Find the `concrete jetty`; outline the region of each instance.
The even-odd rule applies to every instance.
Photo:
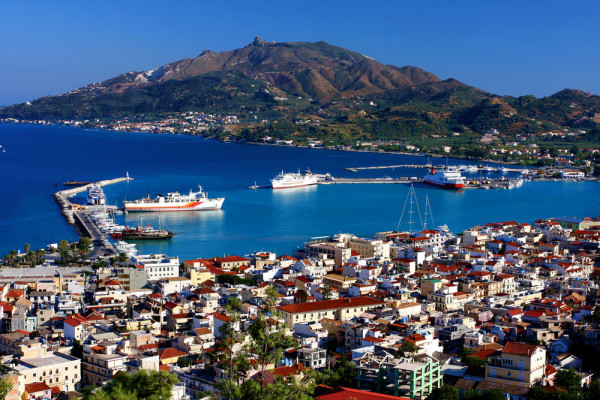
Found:
[[[402,168],[433,168],[431,167],[440,168],[445,168],[445,165],[434,166],[430,164],[400,164],[398,165],[375,166],[359,167],[348,167],[344,169],[348,171],[355,172],[362,170],[387,169]],[[520,172],[524,169],[514,168],[504,167],[509,172]],[[479,170],[483,171],[485,167],[478,167],[478,171]],[[453,167],[457,167],[454,164]]]
[[[322,185],[335,184],[404,184],[417,183],[422,182],[422,179],[396,178],[385,177],[383,178],[345,178],[323,179],[319,179],[318,184]]]
[[[75,204],[70,202],[69,199],[78,193],[86,191],[91,184],[87,184],[85,185],[57,192],[54,195],[55,200],[61,209],[61,213],[66,217],[68,224],[76,225],[76,220],[74,216],[74,211],[83,211],[87,209],[84,205]],[[104,180],[94,183],[101,187],[125,181],[133,180],[127,173],[125,177],[116,178],[114,179]],[[85,229],[81,233],[86,234]]]

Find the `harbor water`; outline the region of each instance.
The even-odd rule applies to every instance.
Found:
[[[104,187],[108,203],[121,206],[124,199],[131,200],[176,191],[185,193],[201,184],[210,197],[226,197],[223,209],[216,211],[160,213],[160,226],[180,234],[167,241],[139,243],[140,253],[164,253],[186,259],[248,253],[254,251],[269,250],[288,255],[310,237],[347,232],[362,236],[397,228],[409,187],[405,184],[336,184],[274,191],[247,189],[252,184],[265,185],[282,170],[289,172],[310,168],[314,172],[346,177],[422,177],[426,169],[385,169],[346,171],[347,167],[427,163],[427,157],[401,155],[223,143],[191,136],[95,131],[70,127],[0,124],[0,144],[5,151],[0,153],[0,255],[20,249],[28,242],[33,250],[63,239],[75,241],[78,237],[73,226],[67,224],[52,196],[67,181],[95,181],[125,176],[126,171],[135,180]],[[595,216],[600,214],[600,182],[545,181],[524,183],[521,187],[510,190],[477,190],[449,191],[417,183],[415,188],[422,215],[426,195],[429,199],[435,225],[446,224],[456,233],[476,224],[512,220],[532,223],[535,219],[557,216]],[[157,228],[159,216],[153,213],[117,215],[117,222],[133,226],[148,223]],[[408,229],[408,217],[405,213],[400,229]],[[419,218],[416,212],[413,218],[415,228],[420,228]],[[466,164],[461,160],[449,159],[448,164]],[[84,203],[85,192],[73,200]],[[446,159],[432,159],[434,164],[446,163]],[[500,177],[500,173],[489,173],[489,177]]]

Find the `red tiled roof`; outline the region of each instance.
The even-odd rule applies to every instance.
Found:
[[[26,384],[25,387],[25,391],[30,394],[32,394],[44,391],[51,390],[51,386],[50,388],[45,382],[36,382],[38,383]]]
[[[7,298],[20,297],[24,295],[24,292],[21,290],[12,290],[8,292],[7,292],[5,296]]]
[[[214,316],[214,318],[218,319],[225,322],[229,321],[229,317],[226,315],[219,313],[215,313]]]
[[[403,397],[398,397],[389,395],[366,391],[356,389],[352,389],[343,387],[337,387],[331,391],[319,396],[315,397],[316,400],[348,400],[352,399],[361,400],[409,400],[409,398]]]
[[[158,349],[158,343],[149,343],[151,344],[146,344],[140,345],[137,347],[141,350],[147,350]]]
[[[167,349],[160,351],[159,350],[160,360],[173,358],[176,357],[186,356],[189,354],[174,348],[167,348]]]
[[[546,364],[545,369],[545,376],[548,377],[554,374],[558,371],[555,367],[550,364]]]
[[[525,344],[526,343],[507,342],[503,350],[502,351],[503,353],[517,355],[530,357],[539,347],[535,345]]]
[[[385,302],[371,298],[362,296],[357,297],[332,300],[326,300],[307,303],[296,303],[277,307],[279,310],[291,313],[303,313],[321,310],[326,310],[355,307],[368,306],[375,306],[385,304]]]
[[[233,255],[231,256],[229,256],[222,258],[216,260],[217,263],[230,262],[245,262],[250,261],[247,259],[239,256]]]
[[[281,376],[285,378],[291,375],[296,375],[303,371],[305,369],[304,365],[300,364],[296,364],[291,366],[279,367],[269,371],[271,373],[276,376]]]
[[[497,352],[496,350],[489,349],[485,349],[480,351],[479,351],[472,354],[468,357],[476,357],[480,359],[485,361],[487,358]]]

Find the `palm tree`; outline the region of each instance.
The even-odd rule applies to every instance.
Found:
[[[10,260],[12,265],[14,265],[15,257],[16,259],[17,251],[15,250],[11,250],[9,254],[10,256]]]

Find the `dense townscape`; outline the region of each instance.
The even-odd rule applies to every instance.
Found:
[[[598,398],[600,391],[598,352],[600,348],[599,267],[600,219],[563,217],[526,223],[512,221],[481,224],[454,236],[446,226],[414,232],[378,232],[368,239],[346,234],[311,239],[291,255],[268,252],[186,260],[163,254],[96,254],[89,238],[82,237],[78,244],[64,241],[41,250],[12,251],[5,256],[0,271],[0,304],[2,371],[0,390],[9,399],[146,399],[350,399],[503,399]]]

